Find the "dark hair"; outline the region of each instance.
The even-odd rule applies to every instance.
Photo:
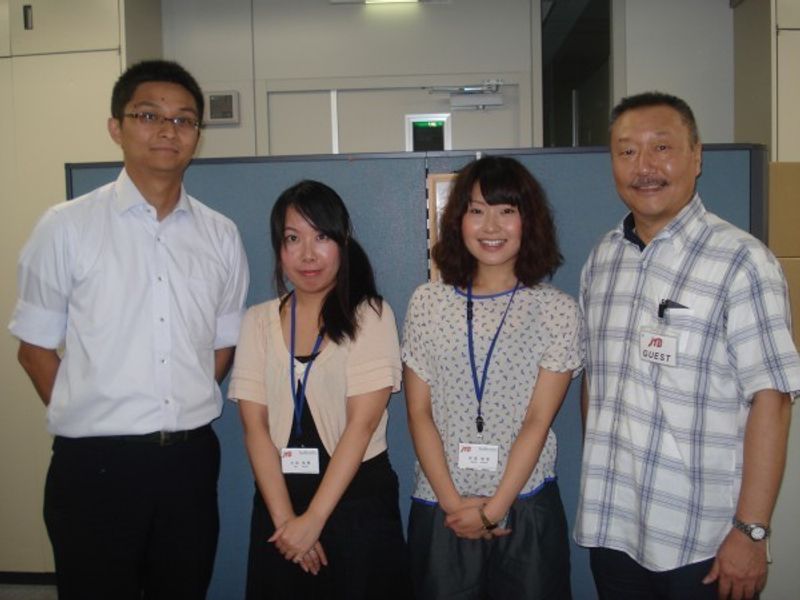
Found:
[[[551,277],[563,260],[558,247],[553,219],[544,193],[539,183],[524,166],[512,158],[491,155],[471,162],[460,170],[453,184],[441,221],[439,240],[432,250],[432,256],[440,270],[444,283],[465,287],[474,275],[477,265],[476,259],[470,254],[464,243],[462,235],[462,220],[468,208],[474,186],[478,184],[485,201],[490,205],[509,204],[518,208],[522,223],[521,247],[514,266],[516,276],[526,286],[532,286],[546,277]]]
[[[139,85],[148,82],[167,82],[179,85],[186,89],[194,98],[198,112],[198,120],[202,122],[204,107],[204,101],[203,94],[197,82],[192,75],[176,62],[161,60],[150,60],[137,63],[128,68],[117,80],[112,91],[111,104],[111,116],[119,121],[123,119],[125,106],[130,101]]]
[[[280,258],[283,243],[287,208],[292,207],[316,229],[335,241],[340,250],[340,263],[335,284],[326,297],[322,308],[321,315],[327,336],[337,344],[346,338],[355,339],[358,328],[356,310],[363,301],[367,301],[379,315],[382,307],[382,298],[377,292],[373,270],[366,254],[361,246],[352,236],[352,227],[348,212],[340,196],[330,187],[320,182],[309,180],[304,180],[288,188],[281,194],[272,210],[270,220],[272,245],[275,255],[275,280],[279,295],[284,296],[282,303],[289,297]]]
[[[626,112],[635,109],[659,106],[667,106],[678,112],[683,122],[689,130],[691,146],[695,146],[700,140],[699,132],[693,112],[685,101],[673,95],[655,91],[651,91],[625,97],[614,107],[611,113],[609,128],[613,127],[614,123]]]

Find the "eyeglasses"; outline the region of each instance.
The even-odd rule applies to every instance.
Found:
[[[152,128],[160,127],[166,123],[172,124],[177,130],[187,132],[196,130],[200,128],[201,124],[196,118],[180,116],[174,117],[168,117],[152,112],[135,112],[133,113],[126,113],[122,116],[134,119],[141,125],[145,127]]]

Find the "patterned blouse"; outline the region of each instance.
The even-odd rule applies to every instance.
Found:
[[[570,296],[547,284],[519,288],[513,298],[493,352],[488,370],[482,403],[483,433],[478,435],[476,424],[478,406],[469,359],[466,316],[467,298],[463,291],[442,283],[428,283],[419,287],[411,298],[405,321],[401,359],[430,387],[433,418],[442,440],[451,476],[459,494],[489,496],[494,494],[503,474],[511,447],[522,426],[540,368],[558,372],[572,371],[577,375],[582,363],[578,306]],[[476,369],[480,380],[489,347],[512,297],[510,290],[496,295],[473,295],[474,348]],[[494,471],[458,468],[459,443],[480,443],[498,445],[498,468]],[[521,491],[521,496],[534,494],[546,481],[554,479],[557,445],[555,434],[551,430],[533,472]],[[434,503],[436,497],[417,460],[413,499]]]

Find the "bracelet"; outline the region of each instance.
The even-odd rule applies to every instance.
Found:
[[[498,527],[498,523],[490,521],[484,511],[484,507],[487,505],[479,506],[478,509],[479,515],[485,531],[491,531]]]

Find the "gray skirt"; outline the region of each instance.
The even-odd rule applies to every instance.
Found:
[[[568,527],[557,484],[553,481],[546,483],[536,494],[515,500],[509,512],[507,527],[513,531],[510,535],[489,540],[472,540],[459,538],[444,525],[445,514],[439,506],[417,501],[412,502],[409,520],[408,535],[412,580],[417,600],[513,600],[517,599],[566,600],[571,599]]]

